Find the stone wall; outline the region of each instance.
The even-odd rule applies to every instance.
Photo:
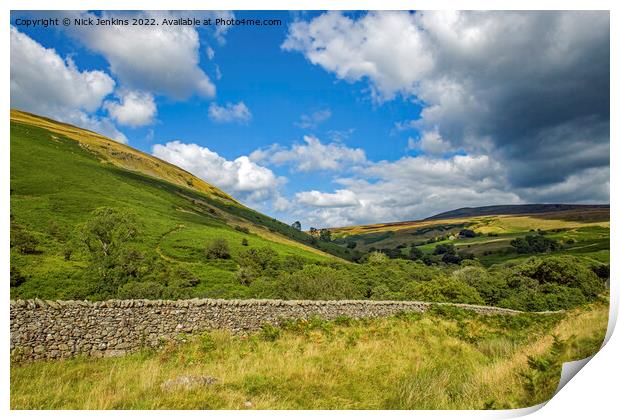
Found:
[[[197,333],[214,329],[228,329],[235,332],[256,330],[266,323],[277,325],[281,319],[297,319],[319,316],[325,319],[333,319],[339,316],[358,318],[389,316],[401,312],[418,312],[427,310],[431,305],[450,305],[469,309],[482,314],[514,314],[520,312],[507,309],[461,304],[436,304],[421,302],[391,301],[303,301],[198,299],[174,301],[124,300],[112,300],[99,302],[77,301],[45,301],[37,299],[11,301],[10,308],[11,353],[15,359],[47,359],[66,358],[81,354],[99,357],[121,355],[142,347],[160,345],[162,341],[178,338],[180,334]]]

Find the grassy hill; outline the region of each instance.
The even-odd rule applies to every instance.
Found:
[[[537,205],[529,205],[521,208],[521,211],[536,210],[534,213],[512,214],[520,210],[510,206],[496,206],[481,208],[442,213],[445,218],[432,217],[425,220],[346,227],[329,229],[335,242],[363,252],[375,250],[391,250],[400,249],[403,256],[408,256],[413,246],[426,253],[432,253],[437,245],[452,245],[459,251],[469,253],[480,259],[486,266],[513,259],[520,259],[525,256],[518,254],[510,244],[514,239],[536,234],[541,234],[556,241],[563,246],[553,253],[573,255],[594,263],[598,262],[609,263],[609,206]],[[471,237],[460,234],[464,230],[475,232],[475,236]],[[491,211],[500,212],[495,214],[486,214]],[[501,214],[506,210],[509,214]]]
[[[67,259],[67,249],[73,247],[79,226],[90,218],[95,209],[105,207],[127,210],[135,216],[140,227],[138,250],[172,270],[180,271],[195,284],[184,295],[212,297],[244,297],[247,291],[235,278],[237,267],[235,259],[248,249],[271,248],[282,258],[288,257],[311,261],[328,262],[351,258],[355,253],[337,245],[320,241],[287,225],[244,206],[222,191],[176,166],[92,132],[19,111],[11,110],[11,200],[11,258],[12,274],[19,285],[11,288],[12,297],[75,298],[88,296],[90,279],[87,271],[87,258],[76,249]],[[231,259],[212,260],[205,256],[205,247],[217,238],[226,240],[230,249]],[[21,246],[13,246],[20,241],[27,243]]]
[[[610,206],[605,204],[601,205],[556,204],[526,204],[522,205],[500,205],[477,207],[466,207],[441,213],[427,218],[426,220],[440,220],[454,218],[472,217],[490,215],[496,215],[500,214],[505,215],[530,214],[543,213],[566,212],[570,211],[585,212],[601,210],[605,210],[609,211]]]

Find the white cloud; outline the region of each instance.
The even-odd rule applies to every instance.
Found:
[[[103,71],[80,71],[70,58],[62,59],[54,49],[48,49],[11,26],[10,44],[11,42],[10,83],[11,107],[46,116],[54,119],[98,132],[122,143],[126,143],[127,139],[114,125],[109,119],[90,115],[99,109],[105,97],[114,91],[115,81]]]
[[[254,202],[263,201],[277,195],[277,186],[283,183],[286,179],[277,176],[268,168],[258,165],[246,156],[241,156],[232,161],[227,160],[209,149],[195,144],[186,144],[179,141],[173,141],[162,145],[158,144],[153,147],[153,155],[182,168],[244,201]]]
[[[302,129],[316,128],[320,124],[330,118],[332,114],[330,109],[322,109],[314,112],[310,114],[304,114],[300,117],[300,121],[295,124]]]
[[[157,111],[157,109],[153,95],[149,93],[136,91],[124,91],[119,94],[119,101],[109,101],[105,102],[104,107],[112,118],[122,125],[133,127],[143,126],[152,124]]]
[[[114,80],[103,71],[80,71],[71,59],[62,59],[54,49],[47,49],[26,35],[11,26],[11,106],[30,110],[34,112],[47,113],[67,109],[77,109],[89,112],[97,110],[106,96],[112,92],[115,86]]]
[[[333,181],[342,187],[331,193],[314,190],[296,193],[293,213],[306,224],[318,227],[335,226],[420,219],[450,209],[466,206],[476,206],[496,204],[514,204],[523,202],[521,196],[507,188],[506,170],[497,162],[485,155],[473,156],[459,156],[446,159],[429,156],[405,157],[395,161],[368,162],[365,166],[356,168],[352,176],[337,178]]]
[[[436,129],[431,131],[424,131],[419,139],[416,139],[409,137],[408,142],[408,148],[412,150],[420,150],[425,153],[433,155],[441,155],[451,151],[451,144],[443,139]]]
[[[433,154],[462,149],[471,154],[492,156],[506,166],[509,182],[516,188],[562,183],[587,169],[609,168],[609,12],[583,11],[441,12],[371,12],[354,18],[338,12],[328,12],[307,21],[301,20],[292,24],[282,48],[288,51],[299,51],[312,63],[348,82],[367,82],[375,101],[382,102],[399,97],[424,105],[420,117],[397,123],[396,130],[415,129],[426,133],[417,146]],[[551,172],[547,162],[550,149],[560,161]],[[563,153],[585,144],[587,159],[580,153]],[[558,136],[558,131],[569,135]]]
[[[119,25],[115,26],[102,26],[72,27],[69,32],[90,49],[102,54],[110,64],[110,69],[126,88],[163,94],[176,99],[185,99],[194,94],[205,97],[213,97],[216,90],[215,86],[199,65],[200,38],[195,28],[188,26],[126,26]],[[176,18],[187,15],[182,12],[141,12],[138,17],[149,18]],[[114,12],[104,11],[101,18],[131,18],[137,15],[130,12]],[[91,14],[82,12],[81,17],[95,17]]]
[[[301,204],[316,207],[339,207],[337,208],[356,206],[360,204],[354,192],[346,189],[340,189],[333,193],[325,193],[314,190],[296,193],[296,201]]]
[[[323,144],[318,138],[312,136],[304,136],[303,140],[306,144],[295,144],[289,148],[282,147],[276,144],[266,149],[259,149],[253,152],[250,156],[254,161],[281,165],[289,163],[294,165],[297,171],[306,172],[317,170],[328,170],[333,171],[346,169],[347,165],[365,164],[366,160],[366,156],[364,150],[359,148],[349,148],[344,145],[336,143]]]
[[[209,107],[208,112],[210,118],[216,122],[225,123],[235,122],[246,123],[252,119],[252,115],[248,107],[243,102],[239,102],[236,104],[228,103],[224,106],[220,106],[213,102]]]

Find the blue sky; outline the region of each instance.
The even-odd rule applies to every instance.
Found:
[[[288,222],[301,219],[304,228],[415,219],[459,207],[534,202],[608,202],[609,186],[609,14],[588,12],[544,13],[370,13],[206,12],[187,15],[282,19],[282,25],[269,27],[171,28],[152,27],[30,28],[16,24],[16,19],[48,17],[49,13],[12,13],[11,106],[90,128],[181,166],[232,194],[244,203]],[[173,12],[57,12],[57,16],[179,17]],[[504,29],[518,19],[527,30],[512,34]],[[594,31],[566,30],[566,20],[580,27],[588,24]],[[578,104],[568,110],[560,105],[568,100]]]

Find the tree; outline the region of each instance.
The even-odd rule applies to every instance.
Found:
[[[471,238],[476,237],[476,233],[472,230],[468,229],[462,229],[459,233],[459,237],[467,238]]]
[[[440,244],[435,247],[433,254],[436,255],[440,255],[448,253],[450,254],[454,254],[456,253],[454,247],[454,245],[450,244]]]
[[[87,251],[90,261],[88,270],[95,279],[93,293],[99,298],[116,296],[120,287],[131,281],[137,281],[145,275],[154,271],[141,252],[133,247],[133,243],[139,235],[139,225],[134,214],[125,210],[114,208],[104,207],[93,211],[89,220],[78,227],[78,241]]]
[[[331,242],[332,238],[331,237],[331,232],[327,229],[322,229],[320,230],[319,239],[322,241],[327,242]]]
[[[294,222],[293,222],[291,226],[297,230],[301,231],[302,230],[302,226],[300,222],[301,221],[296,221]]]
[[[205,255],[210,259],[231,259],[230,249],[228,243],[225,239],[221,238],[217,238],[208,244],[205,250]]]
[[[120,250],[124,248],[124,244],[132,241],[138,236],[138,224],[135,215],[125,210],[105,207],[94,210],[91,214],[91,218],[87,222],[83,224],[79,230],[79,236],[81,241],[89,251],[91,259],[95,260],[110,257],[116,255]]]

